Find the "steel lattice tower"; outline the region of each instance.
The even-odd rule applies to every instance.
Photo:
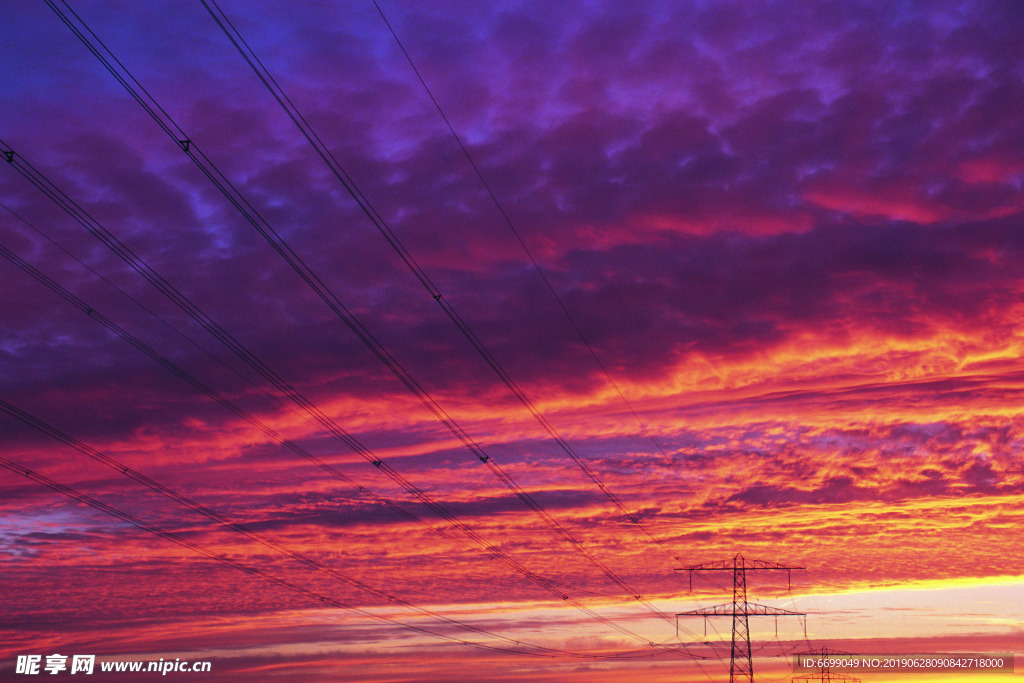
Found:
[[[702,616],[706,619],[711,616],[732,616],[732,631],[730,665],[730,683],[741,681],[753,682],[753,672],[748,616],[805,616],[803,613],[747,602],[746,571],[767,570],[784,570],[788,573],[794,569],[803,569],[760,560],[749,560],[738,554],[728,560],[701,564],[678,569],[689,573],[691,591],[693,571],[731,571],[733,576],[733,590],[732,603],[694,610],[677,614],[676,616]]]

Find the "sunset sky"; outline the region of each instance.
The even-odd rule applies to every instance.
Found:
[[[168,675],[172,680],[373,681],[728,681],[730,620],[673,615],[731,601],[732,573],[688,575],[679,568],[742,556],[803,569],[748,573],[749,600],[808,616],[750,618],[757,680],[790,680],[791,654],[812,648],[867,653],[1018,653],[1017,674],[970,675],[976,683],[1024,678],[1024,148],[1024,9],[1018,2],[409,2],[374,0],[285,2],[218,0],[220,8],[431,287],[425,287],[315,151],[200,2],[103,2],[52,3],[123,67],[183,134],[170,138],[45,2],[5,3],[0,32],[0,216],[0,457],[38,475],[35,481],[0,467],[0,677],[14,676],[17,655],[94,654],[104,660],[210,660],[211,674]],[[134,269],[24,177],[33,173],[91,217],[93,230],[136,260]],[[182,147],[237,188],[240,210],[223,195]],[[123,514],[121,520],[39,483],[42,477]],[[958,676],[858,674],[866,681],[956,681]],[[538,421],[502,380],[503,373],[535,409]],[[216,521],[242,524],[264,544]],[[454,138],[409,58],[460,139]],[[265,240],[242,213],[273,231]],[[150,533],[158,527],[190,547]]]

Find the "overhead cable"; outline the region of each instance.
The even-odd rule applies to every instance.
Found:
[[[195,304],[160,275],[19,154],[0,139],[0,152],[10,165],[123,260],[240,358],[311,415],[333,435],[374,465],[439,516],[473,540],[489,557],[493,557],[561,600],[565,601],[614,630],[642,642],[649,642],[645,638],[588,607],[545,578],[530,570],[496,546],[488,542],[454,513],[404,477],[336,423],[198,308]],[[446,538],[452,538],[417,519],[415,515],[371,492],[330,465],[280,435],[213,391],[169,361],[125,333],[124,339],[191,385],[258,428],[279,443],[314,463],[333,477],[345,482],[410,520],[423,524]],[[98,322],[117,334],[116,326],[89,306],[46,277],[37,277],[31,267],[25,268],[18,263],[26,263],[5,248],[0,253]]]
[[[434,300],[492,370],[562,450],[617,509],[677,561],[683,561],[638,515],[627,507],[619,496],[608,487],[598,473],[569,444],[511,376],[430,278],[366,196],[362,192],[276,80],[214,0],[200,0],[235,47],[343,187]],[[671,621],[670,615],[662,614],[662,618]]]
[[[581,543],[494,462],[483,450],[436,402],[352,314],[320,278],[283,239],[236,188],[132,75],[66,2],[61,2],[68,13],[63,12],[53,0],[45,0],[51,8],[115,78],[174,141],[298,275],[396,376],[504,484],[580,555],[603,573],[633,599],[663,620],[672,623],[674,619],[633,589],[606,564]],[[432,509],[438,505],[418,489],[415,495]],[[391,467],[379,460],[371,461],[379,470],[388,471]],[[323,423],[333,434],[332,421],[323,416],[327,421]],[[576,460],[586,469],[590,469],[577,455]]]

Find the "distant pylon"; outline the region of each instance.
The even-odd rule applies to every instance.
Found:
[[[820,681],[824,682],[833,681],[843,681],[851,683],[861,683],[861,679],[844,673],[832,673],[829,667],[824,665],[828,657],[838,655],[852,655],[853,653],[839,651],[830,649],[825,646],[817,650],[812,650],[804,652],[796,653],[795,657],[806,657],[808,656],[820,658],[822,665],[818,671],[792,677],[790,682],[803,681]]]
[[[679,613],[675,616],[702,616],[706,618],[712,616],[732,616],[732,634],[730,668],[730,683],[741,681],[753,682],[753,671],[748,620],[748,616],[806,616],[803,613],[747,602],[746,593],[746,571],[751,570],[784,570],[788,572],[794,569],[803,569],[760,560],[747,560],[739,553],[729,560],[701,564],[678,569],[689,573],[691,591],[693,571],[731,571],[733,575],[733,603]]]

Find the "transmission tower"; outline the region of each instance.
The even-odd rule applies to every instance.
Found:
[[[822,664],[818,671],[791,677],[791,683],[799,681],[819,681],[823,682],[836,681],[843,681],[851,683],[860,683],[862,679],[843,673],[832,673],[829,667],[824,665],[828,658],[833,656],[840,655],[848,656],[854,654],[830,649],[824,646],[820,649],[797,653],[793,656],[797,658],[809,656],[819,658]]]
[[[731,559],[679,568],[675,571],[687,571],[689,575],[691,592],[693,572],[716,571],[731,571],[733,576],[733,598],[732,603],[694,610],[676,614],[677,618],[681,616],[702,616],[706,619],[712,616],[732,616],[732,633],[730,667],[730,683],[741,681],[753,682],[753,670],[748,620],[748,616],[806,616],[802,613],[748,602],[746,592],[746,571],[775,570],[786,570],[788,580],[791,570],[804,568],[786,566],[772,562],[746,559],[739,553]]]

